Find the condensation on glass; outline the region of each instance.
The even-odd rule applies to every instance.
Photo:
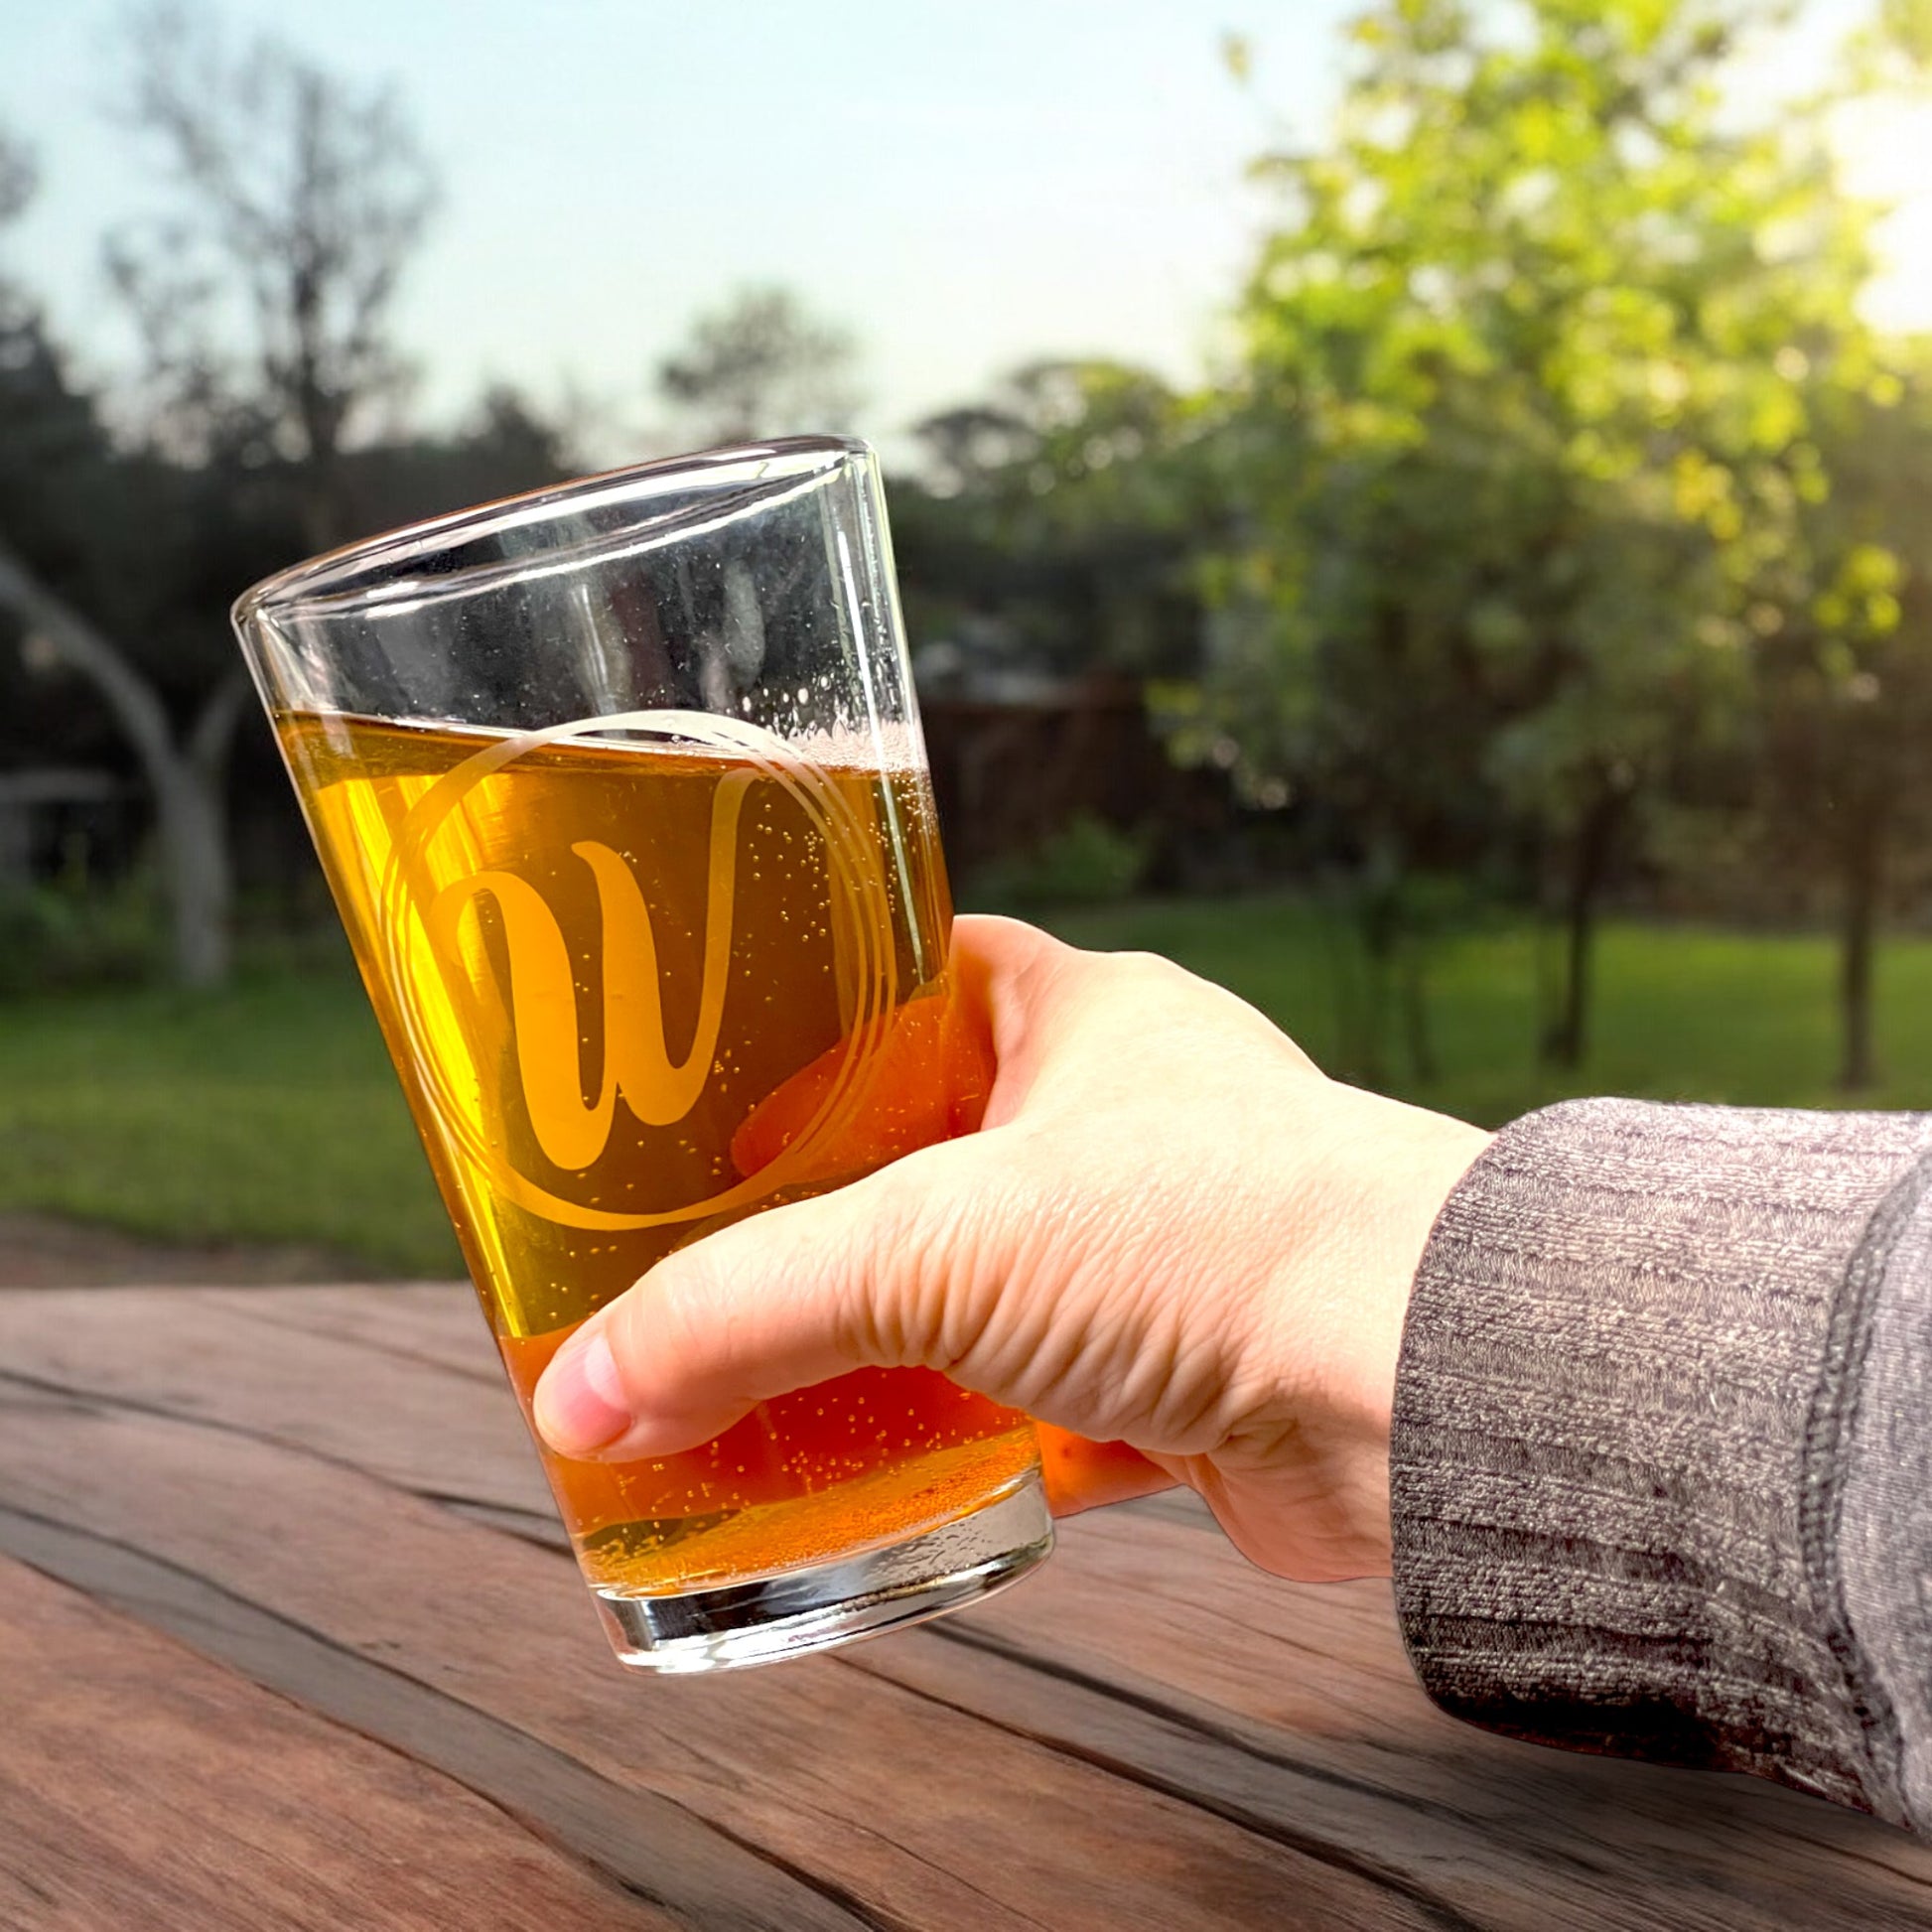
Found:
[[[947,975],[950,904],[900,622],[877,464],[863,444],[811,438],[708,453],[482,507],[332,554],[259,585],[235,606],[239,632],[513,1389],[526,1412],[543,1367],[574,1328],[671,1251],[729,1220],[830,1188],[978,1123],[991,1073],[986,1042]],[[633,1665],[684,1672],[765,1660],[890,1628],[983,1596],[1038,1563],[1052,1540],[1029,1422],[923,1369],[867,1369],[771,1402],[690,1454],[621,1464],[539,1454],[617,1653]],[[453,1613],[470,1614],[461,1577],[450,1578]]]

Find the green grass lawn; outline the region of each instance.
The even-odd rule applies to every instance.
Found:
[[[0,1209],[38,1209],[175,1240],[319,1243],[388,1273],[453,1273],[457,1255],[365,1002],[345,968],[313,966],[254,972],[225,994],[198,998],[159,990],[41,998],[0,1004]],[[1824,940],[1619,924],[1603,934],[1592,1057],[1577,1079],[1561,1083],[1535,1068],[1532,1047],[1533,943],[1526,929],[1483,933],[1445,944],[1431,980],[1442,1078],[1410,1097],[1492,1124],[1570,1091],[1617,1092],[1761,1104],[1839,1105],[1830,1084],[1835,1054],[1830,946]],[[1319,916],[1292,899],[1140,903],[1065,913],[1051,923],[1081,945],[1157,949],[1228,985],[1285,1025],[1320,1060],[1336,1052],[1335,967]],[[1932,940],[1894,941],[1880,957],[1879,1047],[1887,1082],[1863,1104],[1932,1108]]]
[[[1426,1089],[1391,1081],[1406,1096],[1492,1126],[1549,1101],[1580,1093],[1615,1093],[1759,1105],[1838,1106],[1848,1102],[1833,1086],[1837,1057],[1834,949],[1822,938],[1628,923],[1608,925],[1598,945],[1589,1062],[1572,1077],[1537,1068],[1534,1050],[1535,940],[1527,925],[1445,941],[1430,974],[1430,1006],[1441,1076]],[[1295,900],[1144,902],[1061,915],[1051,922],[1063,937],[1085,946],[1157,950],[1232,988],[1289,1030],[1319,1062],[1333,1064],[1338,1046],[1335,951],[1331,933],[1315,910]],[[1879,954],[1877,994],[1878,1056],[1885,1080],[1857,1105],[1932,1109],[1932,939],[1891,941]]]
[[[389,1273],[460,1274],[462,1265],[361,987],[345,967],[248,976],[228,992],[200,997],[160,990],[54,997],[0,1004],[0,1209],[33,1208],[180,1241],[320,1243]]]

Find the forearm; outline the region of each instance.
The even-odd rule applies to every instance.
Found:
[[[1397,1592],[1410,1652],[1430,1694],[1455,1715],[1536,1741],[1768,1774],[1901,1822],[1932,1823],[1932,1710],[1923,1687],[1932,1623],[1917,1587],[1932,1559],[1932,1226],[1918,1165],[1932,1147],[1932,1119],[1910,1116],[1764,1113],[1607,1101],[1553,1108],[1508,1128],[1449,1197],[1417,1273],[1398,1379],[1391,1465]]]

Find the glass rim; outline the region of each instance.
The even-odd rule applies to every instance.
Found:
[[[275,572],[244,591],[231,606],[231,620],[238,629],[267,615],[367,593],[369,575],[457,543],[543,520],[564,506],[589,500],[649,499],[651,495],[702,481],[715,488],[771,482],[788,483],[830,474],[844,461],[873,458],[872,447],[861,438],[830,434],[788,437],[722,445],[623,466],[502,496],[410,522],[357,539]],[[411,587],[397,579],[390,585],[396,598],[408,598]]]

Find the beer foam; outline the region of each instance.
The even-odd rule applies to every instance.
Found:
[[[728,713],[717,713],[720,727],[747,727],[773,741],[774,748],[809,765],[835,770],[878,772],[883,775],[925,776],[930,762],[915,726],[904,720],[881,721],[878,725],[845,723],[804,732],[789,732]],[[587,720],[582,731],[571,733],[569,742],[647,754],[674,754],[693,745],[717,755],[726,750],[697,729],[686,739],[668,724],[660,737],[649,736],[642,729],[618,726],[608,736],[594,731],[596,720]]]
[[[692,722],[698,728],[699,717],[715,717],[721,727],[750,727],[804,763],[828,770],[876,770],[883,776],[924,777],[930,765],[916,726],[905,719],[881,719],[878,724],[842,721],[836,725],[818,725],[809,731],[781,731],[775,726],[721,710],[717,713],[693,713]],[[699,729],[684,739],[674,727],[666,727],[661,738],[620,726],[609,734],[595,732],[595,719],[586,719],[582,732],[569,734],[575,744],[600,744],[618,751],[677,753],[681,746],[695,745],[715,753],[724,750]]]
[[[878,770],[886,774],[924,775],[930,763],[921,739],[912,723],[900,720],[882,723],[876,728],[845,725],[796,737],[777,734],[786,747],[804,759],[833,768]]]
[[[881,721],[877,726],[846,723],[792,734],[724,711],[714,715],[721,727],[746,727],[771,739],[783,752],[805,763],[828,768],[921,778],[929,773],[929,760],[915,725],[905,720]],[[697,731],[687,738],[669,723],[654,733],[617,722],[624,714],[612,714],[612,731],[599,733],[600,718],[588,718],[546,731],[550,744],[574,744],[644,756],[675,756],[695,746],[717,755],[721,749]],[[475,739],[481,748],[535,734],[510,728],[450,719],[385,719],[366,714],[340,714],[349,723]]]

